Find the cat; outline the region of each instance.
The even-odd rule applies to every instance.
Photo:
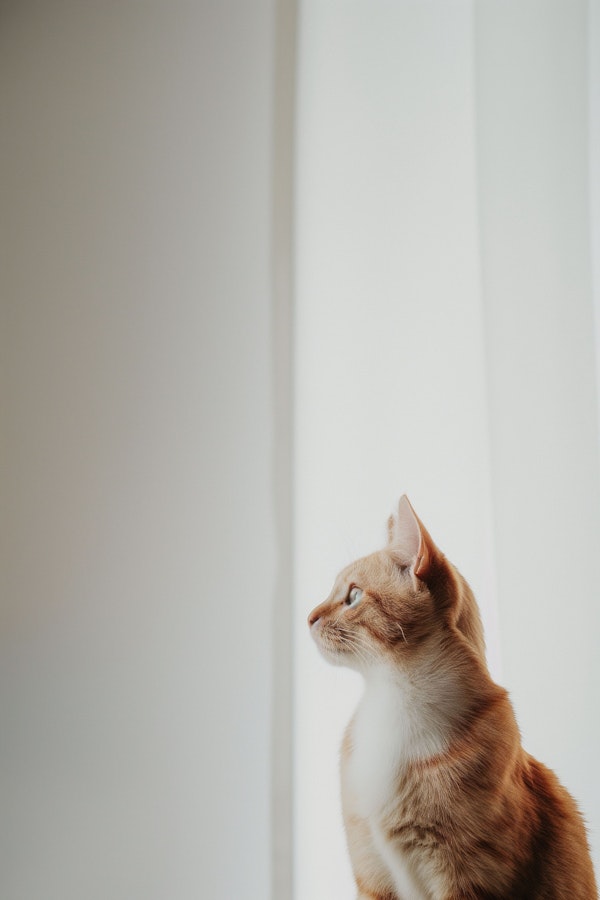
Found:
[[[364,694],[346,730],[342,746],[342,808],[358,900],[591,900],[598,896],[584,823],[573,799],[552,772],[524,751],[508,693],[492,681],[486,665],[484,638],[478,607],[469,585],[436,546],[405,496],[401,497],[396,515],[389,518],[387,548],[354,562],[341,572],[328,599],[309,614],[309,627],[320,650],[328,661],[360,670],[365,680]]]

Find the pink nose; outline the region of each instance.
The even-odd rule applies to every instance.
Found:
[[[308,618],[308,623],[311,628],[320,620],[321,616],[319,610],[315,608],[310,614]]]

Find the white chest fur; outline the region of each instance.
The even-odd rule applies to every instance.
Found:
[[[387,805],[394,800],[396,780],[403,764],[412,759],[425,758],[443,751],[446,745],[448,719],[446,711],[437,707],[432,684],[412,681],[398,673],[382,670],[371,674],[366,683],[365,692],[357,710],[352,729],[352,750],[348,761],[347,786],[353,798],[353,805],[357,814],[368,819],[382,813]]]
[[[368,823],[374,850],[392,878],[399,896],[408,900],[425,900],[427,894],[418,885],[399,847],[387,839],[383,823],[384,817],[394,816],[394,805],[397,801],[398,780],[402,767],[411,759],[426,758],[441,752],[447,747],[450,725],[455,705],[440,703],[440,692],[447,702],[454,692],[440,689],[441,685],[423,673],[420,678],[404,676],[396,672],[382,670],[369,673],[364,694],[354,718],[351,736],[351,747],[344,774],[346,802],[350,810]],[[448,688],[447,680],[443,687]]]
[[[362,817],[368,819],[382,811],[392,796],[396,779],[403,757],[403,746],[405,742],[405,725],[402,702],[394,688],[383,680],[375,684],[368,684],[355,716],[352,733],[352,751],[348,763],[347,780],[355,811]]]

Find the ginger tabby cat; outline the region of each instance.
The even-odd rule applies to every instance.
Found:
[[[405,496],[401,498],[396,516],[390,518],[388,547],[353,563],[339,574],[330,597],[310,614],[309,625],[319,649],[330,662],[359,669],[365,680],[365,693],[345,733],[342,750],[342,803],[350,855],[360,900],[591,900],[598,895],[583,822],[575,803],[553,773],[524,751],[508,694],[488,675],[480,613],[468,584],[435,545]]]

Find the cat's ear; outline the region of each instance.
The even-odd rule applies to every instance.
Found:
[[[410,566],[412,576],[426,582],[441,555],[429,534],[417,516],[406,495],[400,498],[396,515],[390,517],[388,521],[388,548],[403,566]]]

